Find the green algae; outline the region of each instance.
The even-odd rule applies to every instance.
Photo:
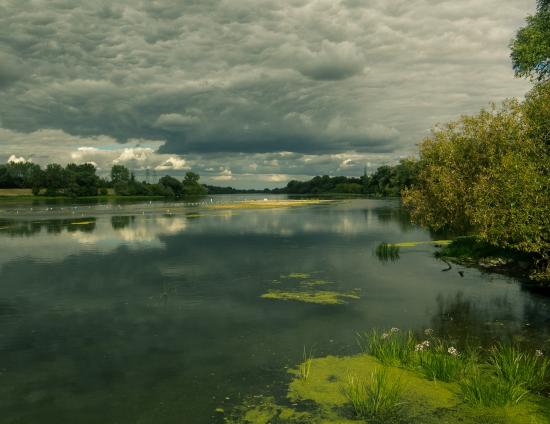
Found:
[[[347,424],[365,422],[354,417],[343,390],[348,374],[367,377],[376,369],[383,366],[376,358],[364,354],[355,356],[341,357],[329,356],[322,358],[313,359],[311,374],[307,380],[299,378],[299,368],[288,371],[295,376],[288,387],[287,398],[276,401],[272,398],[264,398],[261,402],[238,408],[240,418],[227,422],[256,424],[279,423],[334,423]],[[403,386],[403,398],[404,406],[400,415],[394,422],[412,424],[430,424],[453,423],[472,424],[476,423],[491,424],[550,424],[550,401],[546,398],[530,395],[521,404],[500,408],[473,408],[463,402],[458,384],[427,380],[415,371],[394,367],[386,367],[391,377],[400,380]]]
[[[321,287],[335,284],[335,282],[316,278],[312,278],[312,274],[319,274],[319,272],[308,273],[295,272],[285,275],[280,275],[279,279],[272,280],[271,283],[277,285],[283,285],[285,288],[275,289],[270,289],[259,297],[264,299],[288,301],[294,301],[308,303],[330,305],[337,305],[344,304],[351,299],[355,300],[360,299],[360,289],[355,289],[350,292],[343,292],[335,290],[322,290]]]
[[[356,293],[345,293],[334,291],[301,291],[269,290],[268,292],[261,295],[260,297],[266,299],[288,301],[296,301],[308,303],[330,305],[343,304],[347,303],[345,299],[352,299],[356,300],[360,298]]]
[[[299,282],[299,286],[306,287],[314,287],[335,284],[335,283],[331,281],[321,280],[305,280],[307,281],[303,281]]]
[[[307,279],[311,278],[311,274],[305,273],[292,273],[290,274],[281,276],[283,277],[281,278],[300,279]]]
[[[441,245],[443,246],[448,245],[453,241],[451,240],[436,240],[432,241],[428,241],[410,242],[404,242],[391,244],[391,246],[399,247],[400,248],[413,247],[417,247],[423,245]]]

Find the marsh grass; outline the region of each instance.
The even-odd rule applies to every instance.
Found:
[[[379,260],[383,262],[394,261],[398,260],[400,256],[399,255],[400,248],[396,245],[383,242],[378,245],[375,250],[375,255]]]
[[[520,385],[526,389],[537,392],[541,391],[550,385],[550,360],[541,356],[537,356],[536,353],[529,353],[520,351],[518,347],[511,345],[500,345],[491,349],[489,362],[498,378],[510,385]]]
[[[467,377],[458,382],[465,402],[478,407],[500,407],[519,403],[527,394],[528,392],[522,385],[514,384],[486,373],[482,373],[477,366],[470,370]]]
[[[465,402],[475,407],[491,407],[518,404],[529,392],[542,393],[550,387],[550,360],[544,356],[542,351],[526,352],[513,345],[498,345],[490,348],[487,355],[478,347],[470,343],[465,345],[460,351],[448,341],[432,336],[432,330],[425,330],[426,339],[419,342],[412,332],[403,332],[396,328],[384,332],[375,329],[357,336],[358,343],[362,351],[377,358],[385,366],[404,367],[424,375],[427,379],[458,383]],[[366,407],[356,399],[366,398],[368,384],[356,378],[351,378],[346,390],[346,395],[358,413]],[[387,378],[378,376],[371,378],[374,382],[372,387],[382,383],[377,380]]]
[[[399,411],[402,405],[401,401],[403,389],[400,380],[392,379],[386,368],[377,368],[372,373],[370,378],[362,378],[352,374],[348,375],[348,380],[343,390],[344,394],[351,405],[357,417],[369,420],[373,419],[384,420],[396,415]]]
[[[468,362],[465,355],[460,353],[453,347],[447,346],[442,340],[436,340],[432,349],[420,352],[418,352],[418,363],[426,377],[430,379],[450,382],[459,380],[466,372]],[[456,352],[454,354],[450,352]]]
[[[312,351],[307,352],[306,348],[304,345],[303,352],[303,362],[299,365],[298,370],[300,378],[304,381],[307,381],[310,375],[313,359]]]
[[[382,332],[375,330],[357,335],[357,340],[360,347],[363,352],[371,355],[377,358],[382,364],[396,366],[409,366],[413,364],[414,360],[414,355],[415,339],[412,332],[401,332],[399,329],[393,328],[386,332]]]

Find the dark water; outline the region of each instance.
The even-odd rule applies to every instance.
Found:
[[[356,353],[355,333],[374,327],[428,328],[457,339],[474,338],[484,343],[509,337],[539,345],[549,342],[550,300],[525,290],[513,279],[456,266],[449,272],[440,271],[447,266],[433,258],[433,246],[402,249],[399,262],[381,263],[372,253],[378,243],[429,240],[430,234],[409,224],[397,201],[351,200],[334,205],[272,210],[204,211],[198,214],[165,215],[164,206],[132,216],[138,205],[110,209],[101,205],[87,209],[82,225],[74,225],[74,218],[16,220],[0,221],[0,414],[2,423],[221,423],[216,407],[228,408],[250,395],[282,392],[289,377],[285,369],[299,362],[304,345],[312,347],[315,355]],[[344,305],[318,305],[260,299],[260,295],[273,287],[273,281],[288,273],[309,273],[320,279],[332,281],[338,290],[361,289],[361,299]]]

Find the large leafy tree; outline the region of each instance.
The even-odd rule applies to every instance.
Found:
[[[539,81],[543,81],[550,78],[550,0],[539,0],[536,14],[526,18],[527,25],[519,30],[511,44],[511,56],[516,76],[532,78]]]
[[[207,194],[208,190],[204,186],[199,183],[200,176],[192,171],[187,172],[183,181],[183,191],[185,195],[190,195],[190,196]]]
[[[514,100],[505,102],[501,108],[493,107],[474,116],[466,116],[435,131],[420,146],[419,172],[416,185],[403,191],[404,202],[410,208],[414,221],[433,229],[448,228],[460,233],[472,233],[495,246],[510,248],[530,253],[539,259],[541,265],[538,276],[542,278],[550,278],[550,182],[549,178],[550,154],[537,126],[537,117],[533,113],[546,105],[547,98],[538,94],[537,86],[524,104]]]

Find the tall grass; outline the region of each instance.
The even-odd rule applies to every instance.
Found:
[[[430,350],[418,351],[418,362],[423,372],[427,378],[449,382],[458,380],[463,376],[466,370],[467,362],[465,355],[460,353],[453,347],[448,347],[442,340],[437,340],[433,342],[434,346]]]
[[[369,419],[387,419],[397,414],[402,404],[401,399],[403,389],[400,380],[392,380],[386,368],[377,368],[372,373],[370,378],[361,378],[354,375],[349,375],[347,383],[344,389],[344,393],[358,418]]]
[[[426,330],[424,334],[427,338],[420,342],[411,332],[403,332],[396,328],[385,332],[374,330],[358,335],[358,343],[364,353],[374,356],[385,366],[406,367],[422,374],[430,379],[448,382],[458,382],[465,401],[474,406],[488,407],[509,405],[519,403],[529,392],[542,393],[550,388],[550,359],[546,358],[541,351],[526,352],[513,345],[499,345],[490,349],[488,356],[482,356],[480,347],[468,344],[460,351],[443,339],[433,337],[433,330]],[[349,398],[360,399],[367,388],[366,383],[352,378],[348,384],[347,395],[352,404],[358,403]],[[361,409],[360,403],[355,409]]]
[[[312,351],[308,352],[307,353],[306,348],[304,345],[303,354],[303,362],[299,365],[298,370],[300,378],[305,381],[309,378],[311,370],[313,358],[312,360]]]
[[[386,332],[375,330],[357,335],[357,340],[359,345],[363,352],[376,357],[382,363],[386,365],[401,366],[408,366],[412,364],[414,359],[414,355],[415,339],[412,332],[401,332],[398,328],[393,328]]]
[[[479,368],[475,367],[467,374],[469,375],[458,383],[460,387],[465,401],[473,406],[490,407],[500,407],[519,403],[528,392],[522,385],[513,384],[494,376],[479,372]]]
[[[538,357],[535,352],[531,354],[529,353],[520,351],[516,346],[510,345],[499,345],[491,350],[489,362],[495,372],[497,377],[511,385],[520,385],[526,389],[538,392],[549,386],[550,386],[550,360],[542,356],[542,352]]]
[[[395,261],[399,259],[399,247],[393,244],[389,244],[384,242],[379,244],[376,248],[374,253],[379,260],[383,262],[391,261]]]

